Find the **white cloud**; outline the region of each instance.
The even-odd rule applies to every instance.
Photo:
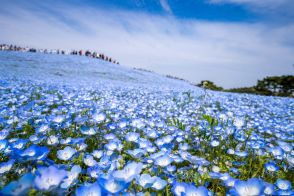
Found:
[[[210,2],[215,3],[232,3],[243,4],[247,4],[259,6],[276,6],[281,5],[287,2],[289,2],[289,0],[209,0]]]
[[[172,10],[168,2],[168,0],[160,0],[160,3],[163,9],[167,12],[171,14],[172,14]]]
[[[150,69],[163,74],[170,74],[197,82],[203,79],[209,79],[225,87],[235,87],[255,84],[256,80],[268,75],[293,74],[294,52],[294,25],[287,25],[276,27],[261,24],[209,22],[193,20],[186,21],[168,17],[145,14],[141,13],[115,10],[104,10],[87,7],[78,7],[61,5],[54,9],[60,15],[74,22],[76,27],[72,29],[72,25],[63,22],[53,15],[46,14],[45,9],[31,9],[20,7],[7,9],[14,13],[8,14],[0,13],[0,41],[43,48],[55,48],[74,49],[78,48],[98,50],[116,58],[123,64]]]

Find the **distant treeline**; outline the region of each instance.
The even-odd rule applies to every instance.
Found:
[[[267,77],[263,79],[258,81],[256,85],[251,87],[235,88],[229,89],[225,89],[219,86],[218,86],[212,82],[207,80],[201,81],[200,84],[195,85],[203,88],[212,90],[229,92],[244,93],[256,94],[258,95],[275,96],[294,97],[294,76],[290,75],[287,75],[283,76],[277,76]]]

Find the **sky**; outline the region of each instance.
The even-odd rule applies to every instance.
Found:
[[[288,0],[69,0],[60,1],[56,0],[10,0],[0,0],[0,43],[14,44],[31,47],[57,49],[82,49],[94,50],[115,58],[123,65],[151,70],[164,75],[171,75],[186,79],[194,83],[198,83],[202,80],[210,80],[223,87],[228,88],[250,86],[256,84],[257,80],[267,76],[280,75],[294,75],[294,0]]]

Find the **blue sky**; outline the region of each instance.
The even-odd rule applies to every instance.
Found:
[[[169,74],[184,78],[196,83],[204,79],[209,79],[225,87],[235,87],[246,86],[255,84],[257,79],[270,75],[294,74],[294,37],[294,1],[290,0],[97,0],[73,0],[69,1],[45,0],[8,1],[0,0],[1,5],[0,10],[0,43],[11,43],[42,48],[54,48],[73,49],[78,48],[96,50],[114,57],[127,66],[149,69],[162,74]]]

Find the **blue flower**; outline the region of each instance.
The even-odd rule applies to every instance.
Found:
[[[37,170],[37,174],[35,179],[34,181],[35,187],[39,190],[49,191],[50,190],[53,188],[56,188],[67,175],[67,172],[64,170],[60,170],[54,166],[49,166],[51,167],[40,168]]]
[[[58,116],[54,116],[52,119],[52,123],[53,122],[57,124],[59,124],[63,122],[65,118],[63,117],[65,116],[59,115]]]
[[[266,169],[271,172],[275,172],[275,171],[279,170],[279,168],[275,163],[269,162],[270,163],[266,163],[265,166]]]
[[[8,144],[7,140],[0,140],[0,151],[5,151],[6,147],[8,146]]]
[[[187,184],[185,188],[185,192],[181,195],[186,196],[194,195],[201,196],[209,196],[209,192],[207,188],[203,187],[204,186],[197,187],[191,184]]]
[[[275,157],[280,156],[282,156],[284,153],[283,149],[281,147],[277,146],[272,148],[271,147],[270,151]]]
[[[286,180],[278,179],[276,182],[277,187],[281,190],[287,190],[291,189],[291,185],[290,181]]]
[[[127,153],[133,157],[136,158],[140,158],[146,154],[146,150],[140,149],[135,149],[133,150],[128,150]]]
[[[140,134],[138,133],[132,132],[128,132],[125,137],[126,139],[126,141],[131,142],[136,142],[140,136]]]
[[[84,164],[91,167],[97,164],[97,163],[94,159],[92,155],[86,155],[83,160]]]
[[[94,150],[92,153],[92,154],[95,158],[100,159],[103,155],[103,151],[101,150]]]
[[[82,134],[87,135],[95,135],[96,133],[95,129],[92,127],[86,126],[82,125],[84,126],[81,126],[80,130]]]
[[[29,173],[24,175],[17,181],[15,181],[11,182],[2,189],[0,193],[1,193],[4,195],[10,195],[14,196],[23,195],[27,195],[29,191],[32,186],[34,180],[34,176],[31,174]]]
[[[150,188],[156,180],[156,177],[152,177],[148,174],[142,174],[138,179],[138,181],[137,179],[139,185],[146,189],[146,188]]]
[[[237,179],[231,177],[225,180],[224,181],[225,186],[230,187],[234,187],[235,183],[237,180]]]
[[[77,196],[100,196],[102,195],[101,190],[101,189],[98,183],[96,182],[97,183],[90,184],[86,184],[77,188],[75,194]]]
[[[62,150],[58,150],[57,153],[57,157],[58,159],[66,161],[72,158],[72,157],[76,152],[76,150],[75,149],[68,146],[66,147]]]
[[[252,178],[247,181],[243,181],[239,180],[236,181],[233,189],[230,190],[230,193],[235,196],[253,196],[260,195],[263,193],[264,187],[264,182],[261,180],[254,178]]]
[[[58,137],[54,135],[50,135],[47,140],[47,144],[51,146],[56,146],[59,142]]]
[[[112,175],[116,180],[124,181],[124,182],[128,183],[132,181],[133,179],[139,175],[142,169],[143,165],[142,163],[130,162],[132,163],[128,163],[123,169],[123,170],[114,171]]]
[[[81,167],[79,165],[75,165],[75,167],[74,165],[69,173],[68,171],[66,178],[64,179],[62,185],[61,183],[61,188],[66,189],[67,189],[71,186],[76,182],[79,175],[81,171]]]
[[[155,181],[152,186],[153,189],[158,190],[162,190],[167,184],[168,183],[164,180],[158,177],[157,178],[156,176]]]
[[[275,191],[275,188],[273,184],[269,183],[264,182],[266,183],[264,183],[265,187],[264,190],[264,194],[269,195],[273,195]]]
[[[182,182],[174,182],[172,186],[172,190],[173,194],[175,194],[177,196],[182,196],[185,192],[187,184]]]
[[[93,115],[93,118],[95,122],[99,123],[103,122],[106,118],[106,115],[103,113],[97,113]]]
[[[6,162],[1,163],[0,166],[0,174],[5,174],[3,173],[9,172],[14,164],[15,160],[12,159]]]
[[[100,177],[98,181],[99,184],[103,190],[103,191],[107,193],[114,194],[118,193],[125,189],[129,186],[129,183],[126,183],[122,181],[115,180],[114,178],[110,177],[106,178],[102,177]]]
[[[220,142],[217,140],[212,140],[210,143],[210,144],[212,147],[216,147],[219,146]]]
[[[31,146],[24,150],[18,150],[14,151],[14,155],[17,157],[21,157],[19,158],[24,161],[35,160],[42,160],[46,159],[47,156],[49,152],[49,149],[47,147],[43,147],[35,145],[31,145]]]
[[[96,179],[102,174],[103,174],[103,172],[102,168],[98,165],[100,164],[96,165],[92,167],[87,168],[87,174],[93,178],[97,178]]]
[[[248,155],[249,154],[245,151],[236,151],[235,154],[236,155],[240,157],[247,157]]]
[[[10,132],[7,130],[4,129],[0,131],[0,140],[2,140],[6,139],[6,138],[9,134]]]
[[[161,167],[165,167],[172,163],[173,159],[171,158],[167,155],[165,155],[155,158],[155,164]]]

